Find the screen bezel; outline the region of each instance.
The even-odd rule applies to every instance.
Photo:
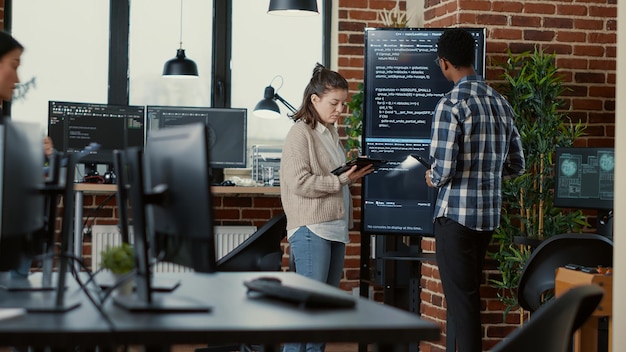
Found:
[[[442,74],[437,63],[436,42],[446,28],[365,28],[365,68],[363,116],[363,133],[361,141],[363,153],[368,157],[388,160],[387,166],[363,178],[361,204],[361,224],[363,233],[378,235],[407,235],[430,236],[434,235],[433,216],[437,196],[436,189],[428,187],[423,179],[425,168],[410,155],[419,156],[428,160],[431,136],[432,113],[440,97],[449,91],[453,86]],[[373,118],[382,118],[375,104],[383,105],[375,99],[374,93],[380,88],[407,88],[416,90],[415,95],[405,99],[421,99],[418,106],[400,106],[407,111],[405,119],[409,121],[412,117],[417,123],[392,126],[387,129],[377,125]],[[377,82],[377,64],[383,61],[375,57],[376,50],[386,51],[390,45],[400,47],[399,40],[407,40],[402,45],[412,45],[416,50],[398,54],[397,60],[389,60],[388,66],[414,66],[415,75],[430,75],[422,80],[401,78]],[[465,28],[476,38],[475,70],[478,75],[484,74],[486,43],[486,28]],[[393,102],[391,94],[387,107],[392,107]],[[420,86],[420,82],[429,82],[430,86]],[[423,88],[434,88],[438,90],[419,90]],[[420,93],[427,94],[425,98],[421,98]],[[428,47],[423,46],[423,42],[428,42]],[[391,115],[389,119],[397,118]]]
[[[85,164],[100,164],[113,165],[114,161],[113,150],[121,150],[131,147],[145,147],[145,106],[135,105],[124,105],[97,103],[58,101],[49,101],[48,118],[48,133],[52,140],[56,149],[64,153],[71,152],[81,152],[91,143],[97,143],[101,146],[96,150],[92,150],[87,154],[82,156],[79,162]],[[107,118],[116,123],[107,126],[111,130],[99,131],[100,138],[91,135],[79,146],[73,146],[70,140],[71,129],[81,125],[72,123],[66,114],[58,114],[53,111],[54,107],[65,106],[69,109],[97,110],[107,114],[107,116],[98,116],[97,112],[90,116],[85,116],[94,118],[93,124],[89,124],[95,127],[96,120],[102,128],[102,123],[106,124]],[[53,117],[63,117],[62,121],[53,123]],[[141,129],[136,133],[130,133],[136,129]],[[57,129],[56,124],[62,125]]]
[[[182,124],[189,124],[204,120],[209,129],[209,143],[211,154],[210,168],[245,168],[247,165],[247,109],[243,108],[225,108],[182,106],[165,106],[149,105],[146,108],[147,122],[147,135],[151,131],[166,128],[168,127],[165,118],[161,113],[165,112],[183,114],[191,113],[200,114],[204,117],[180,117]]]
[[[555,179],[554,192],[554,206],[562,208],[590,209],[605,210],[612,210],[614,202],[614,192],[613,198],[601,197],[598,193],[598,197],[583,197],[578,198],[570,197],[560,192],[560,188],[562,182],[566,182],[566,178],[571,177],[564,174],[562,167],[563,159],[569,156],[580,157],[579,164],[575,165],[576,172],[582,172],[582,164],[588,165],[587,167],[594,166],[585,163],[589,157],[598,157],[598,163],[601,158],[600,153],[608,154],[612,154],[612,170],[614,173],[614,167],[615,153],[614,148],[606,147],[561,147],[556,149],[554,163],[554,175]],[[582,179],[580,192],[583,192],[582,187]],[[586,175],[594,174],[587,172]],[[585,185],[590,185],[586,181]]]

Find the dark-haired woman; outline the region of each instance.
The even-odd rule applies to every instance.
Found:
[[[302,105],[293,117],[295,123],[287,134],[282,154],[280,169],[281,199],[287,218],[287,228],[290,253],[295,264],[296,272],[307,277],[338,287],[343,273],[345,251],[345,247],[349,240],[348,231],[352,225],[352,205],[349,185],[374,170],[369,167],[356,170],[356,166],[337,176],[330,171],[346,162],[345,153],[337,132],[336,124],[343,112],[348,95],[348,83],[340,74],[317,63],[310,80],[304,91]],[[325,343],[308,343],[306,344],[286,344],[282,352],[311,351],[324,351]]]

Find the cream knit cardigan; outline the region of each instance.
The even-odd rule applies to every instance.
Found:
[[[329,172],[338,165],[333,165],[332,158],[320,140],[321,135],[304,122],[299,121],[294,124],[288,133],[283,148],[280,166],[280,180],[281,200],[287,219],[287,230],[302,226],[340,219],[344,216],[346,210],[343,201],[342,187],[350,183],[350,179],[344,174],[337,176]],[[349,218],[349,228],[353,226],[352,215],[352,205],[350,201]],[[335,129],[332,125],[330,128]]]

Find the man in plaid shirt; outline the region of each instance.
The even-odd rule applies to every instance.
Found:
[[[499,224],[502,201],[501,184],[503,179],[519,176],[524,172],[525,165],[520,136],[514,122],[514,113],[506,99],[493,89],[474,71],[475,41],[471,33],[459,28],[446,30],[438,40],[437,61],[444,76],[456,85],[438,103],[434,112],[430,151],[432,165],[425,175],[427,185],[439,189],[434,215],[434,232],[436,240],[436,257],[447,305],[447,351],[455,351],[455,339],[460,352],[482,351],[480,288],[484,258],[494,230]]]

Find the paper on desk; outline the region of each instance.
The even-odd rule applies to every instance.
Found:
[[[4,320],[9,319],[16,317],[18,317],[26,314],[26,309],[22,308],[0,308],[0,320]]]

